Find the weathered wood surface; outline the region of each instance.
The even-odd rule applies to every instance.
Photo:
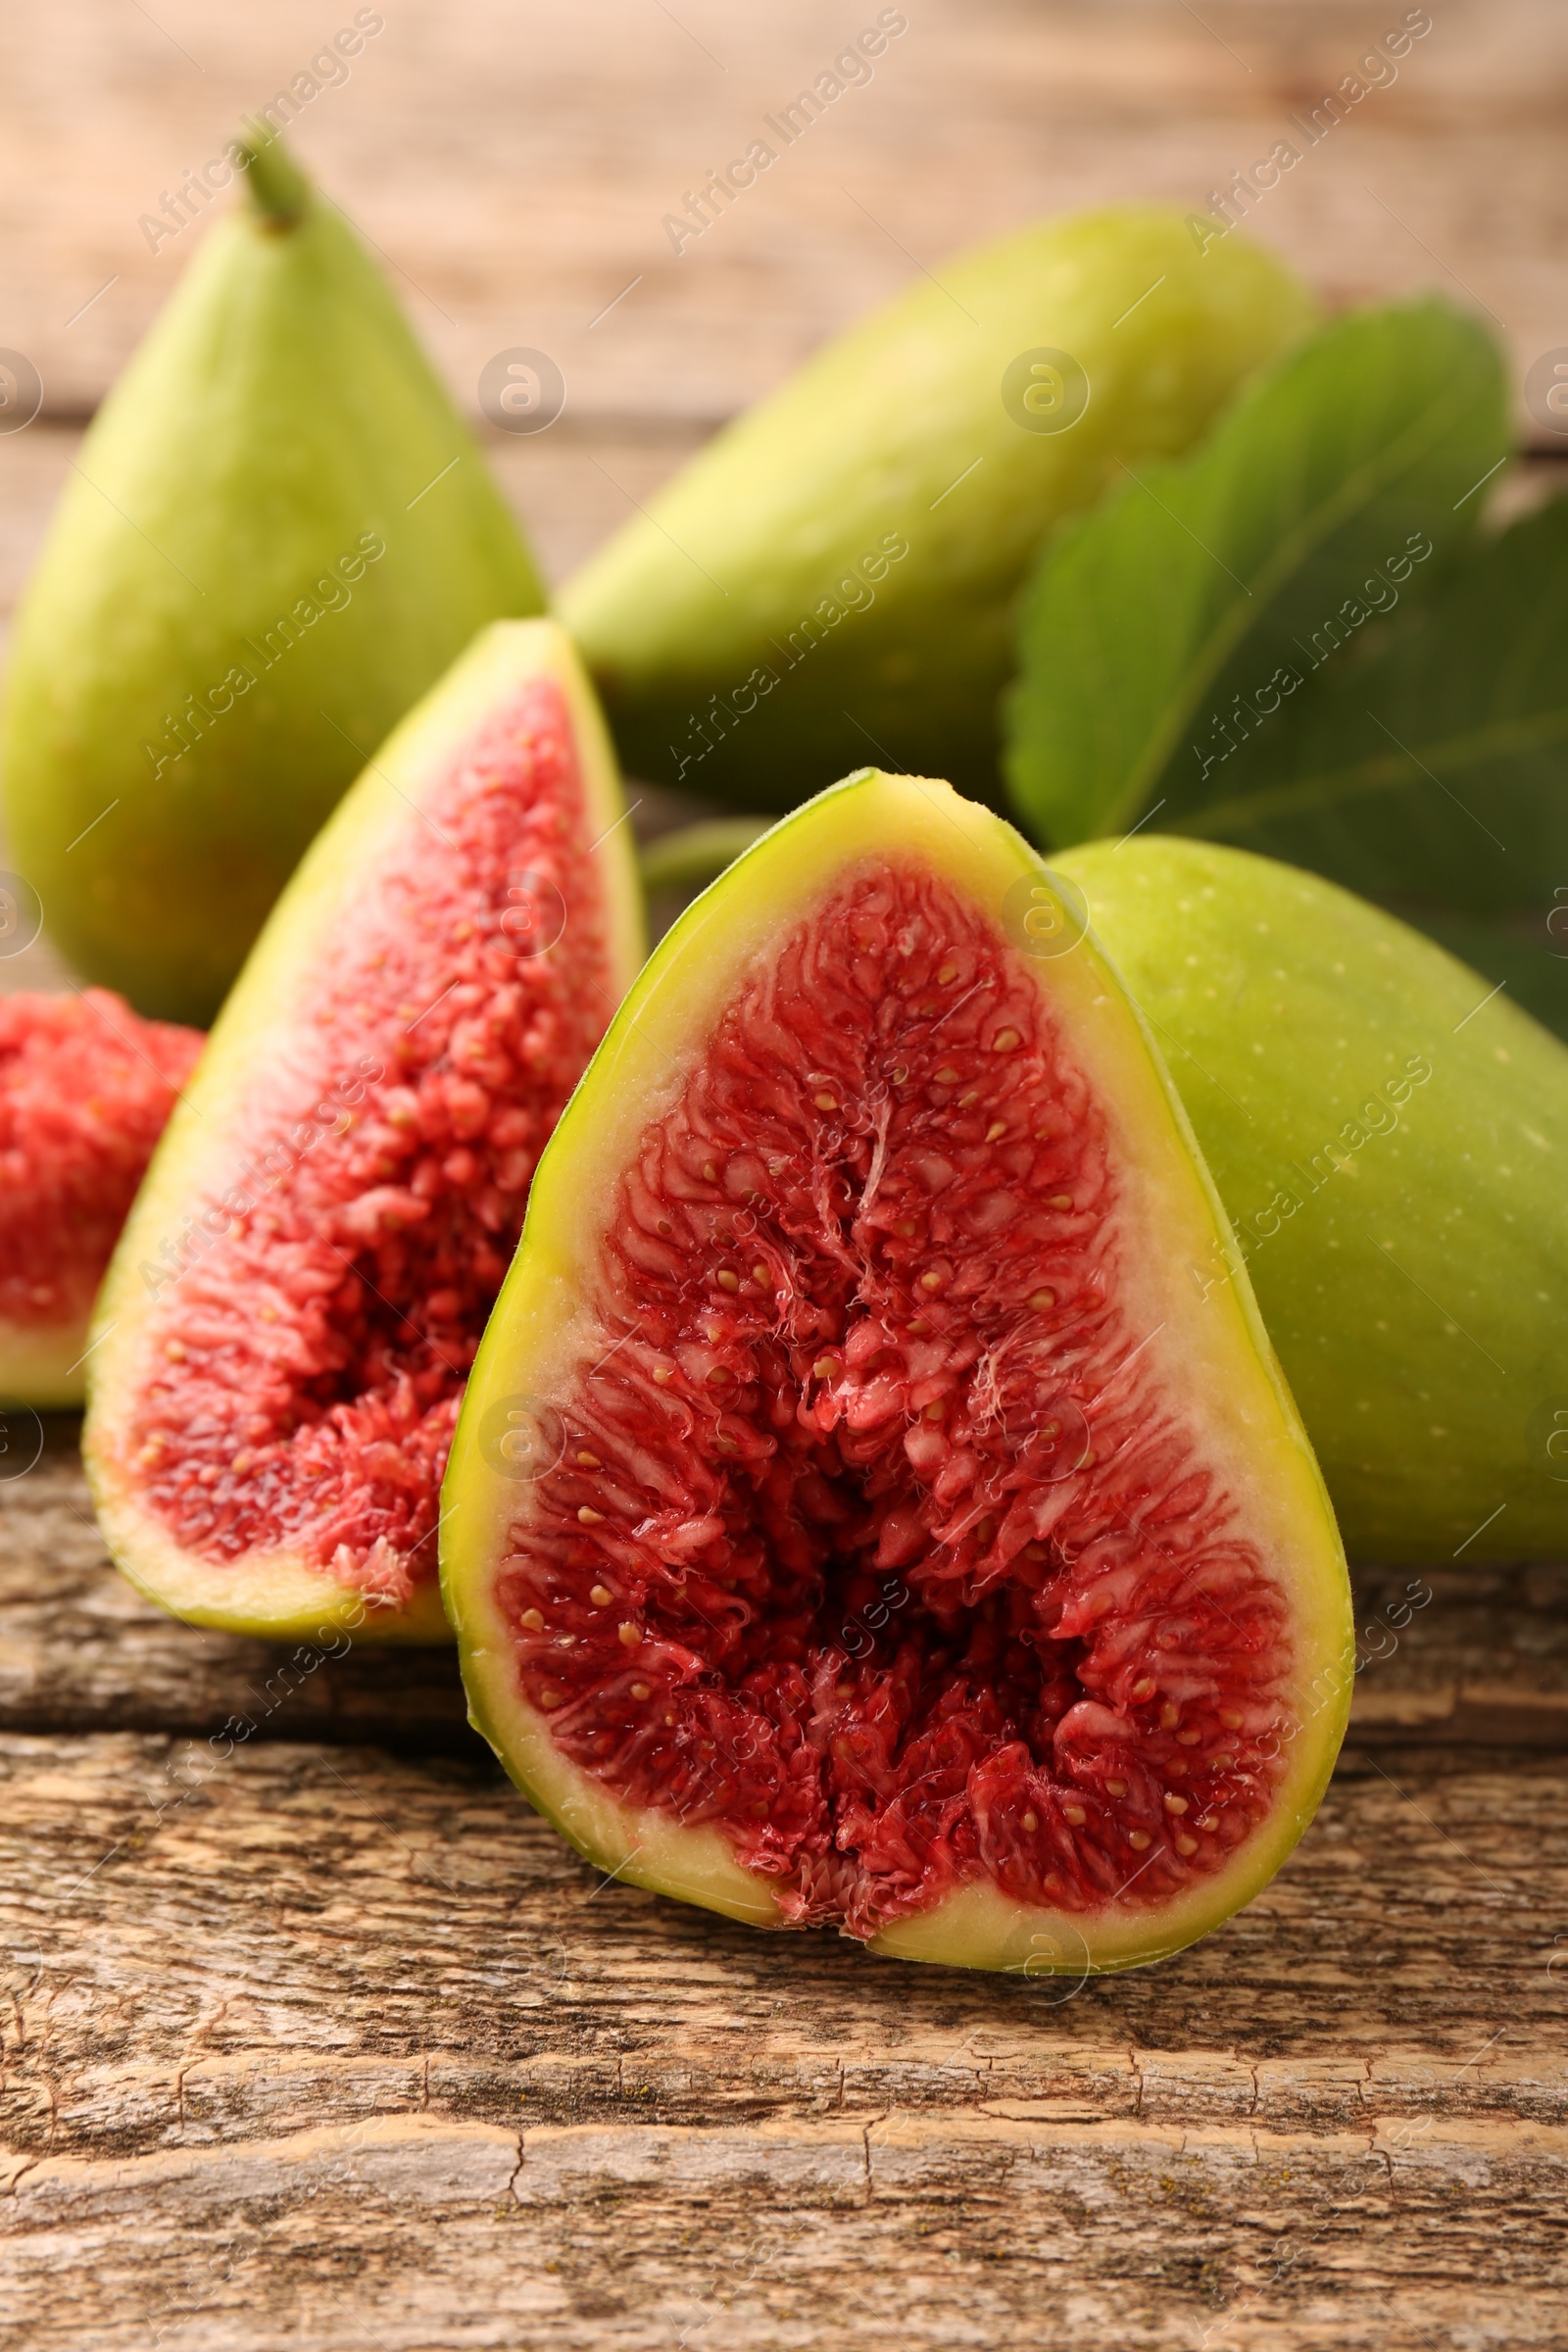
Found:
[[[30,1472],[0,1484],[0,2344],[7,2352],[482,2347],[598,2352],[1099,2345],[1220,2352],[1559,2345],[1568,2340],[1568,1570],[1431,1571],[1412,1610],[1406,1573],[1361,1577],[1354,1735],[1318,1821],[1273,1888],[1200,1949],[1128,1979],[1023,1983],[878,1964],[835,1937],[764,1938],[601,1879],[537,1823],[467,1730],[450,1654],[311,1660],[168,1623],[107,1566],[64,1422]],[[908,31],[721,223],[676,258],[660,218],[876,15],[810,0],[399,0],[342,85],[304,109],[297,144],[378,246],[461,401],[498,348],[544,346],[567,375],[567,414],[539,439],[487,441],[554,579],[564,575],[710,430],[841,324],[955,247],[1046,210],[1141,194],[1200,206],[1399,18],[1348,0],[907,0]],[[0,22],[0,338],[42,371],[43,417],[0,442],[0,617],[8,615],[92,409],[197,245],[197,226],[151,252],[137,219],[318,51],[352,7],[64,0]],[[1568,338],[1560,133],[1568,107],[1568,16],[1550,0],[1444,0],[1430,35],[1269,198],[1255,225],[1338,302],[1437,283],[1492,310],[1522,368]],[[47,978],[41,954],[0,976]]]
[[[1126,2346],[1551,2344],[1567,2333],[1568,1669],[1561,1570],[1361,1578],[1358,1727],[1317,1824],[1275,1886],[1214,1938],[1155,1970],[1117,1980],[998,1981],[876,1962],[832,1936],[774,1940],[655,1899],[583,1867],[524,1806],[467,1732],[449,1654],[316,1656],[171,1625],[114,1576],[93,1532],[69,1424],[54,1424],[37,1466],[0,1488],[0,1860],[9,2012],[0,2016],[0,2346],[325,2346],[348,2332],[391,2352],[434,2345],[1054,2345],[1060,2326]]]
[[[1568,2161],[1559,1921],[1568,1916],[1568,1783],[1560,1769],[1436,1758],[1350,1770],[1276,1887],[1210,1942],[1153,1972],[1074,1986],[900,1969],[824,1936],[784,1945],[599,1879],[481,1767],[261,1741],[223,1761],[161,1738],[0,1739],[14,1941],[6,2042],[8,2345],[323,2344],[357,2329],[372,2344],[1054,2344],[1071,2330],[1116,2345],[1560,2343],[1568,2326],[1562,2236]]]

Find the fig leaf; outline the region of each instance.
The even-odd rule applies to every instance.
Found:
[[[1355,670],[1366,639],[1397,634],[1470,537],[1508,446],[1503,371],[1496,347],[1482,325],[1441,300],[1430,299],[1348,315],[1310,337],[1235,404],[1196,457],[1131,472],[1120,495],[1050,540],[1024,598],[1019,633],[1021,675],[1005,702],[1008,785],[1030,830],[1054,846],[1132,828],[1157,811],[1161,830],[1209,830],[1223,802],[1226,837],[1241,837],[1250,797],[1273,782],[1299,710],[1328,681]]]
[[[1219,794],[1170,828],[1223,840],[1316,870],[1396,910],[1496,981],[1558,1033],[1568,1033],[1568,798],[1562,787],[1568,698],[1561,649],[1568,626],[1568,499],[1558,498],[1477,549],[1404,627],[1391,630],[1361,659],[1327,665],[1281,725],[1259,731],[1227,764]]]

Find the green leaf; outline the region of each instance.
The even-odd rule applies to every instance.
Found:
[[[1307,866],[1394,907],[1492,977],[1506,980],[1520,1001],[1560,1031],[1568,1020],[1568,509],[1559,497],[1475,551],[1407,625],[1365,647],[1347,645],[1322,664],[1280,721],[1261,727],[1207,778],[1214,797],[1161,828],[1217,838]]]
[[[1401,896],[1474,913],[1499,913],[1535,906],[1544,879],[1568,881],[1568,500],[1559,497],[1473,552],[1407,626],[1362,648],[1347,644],[1321,662],[1283,723],[1263,724],[1207,777],[1208,798],[1159,827],[1224,839],[1326,872],[1380,901]]]
[[[1272,710],[1293,710],[1322,648],[1417,600],[1439,576],[1445,557],[1469,535],[1508,445],[1503,368],[1492,338],[1471,318],[1436,299],[1348,316],[1313,336],[1239,401],[1195,459],[1143,469],[1122,494],[1050,541],[1025,598],[1019,632],[1021,674],[1004,707],[1008,785],[1028,827],[1052,846],[1129,828],[1157,808],[1164,828],[1221,792],[1234,800],[1234,745],[1244,745]]]

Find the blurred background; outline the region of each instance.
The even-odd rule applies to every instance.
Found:
[[[83,426],[233,190],[173,206],[195,216],[172,234],[165,209],[249,115],[287,93],[294,148],[378,250],[418,332],[480,431],[552,578],[560,579],[724,419],[778,382],[815,345],[956,248],[1051,211],[1140,195],[1202,210],[1406,16],[1404,7],[1309,0],[904,0],[907,27],[725,216],[676,253],[662,221],[877,19],[876,0],[389,0],[373,10],[323,0],[55,0],[8,12],[0,35],[0,341],[34,364],[44,390],[36,421],[0,438],[0,621],[9,616]],[[1490,314],[1512,351],[1519,384],[1536,356],[1568,342],[1567,12],[1559,0],[1432,0],[1430,31],[1253,211],[1251,232],[1286,254],[1336,306],[1433,285]],[[565,410],[548,432],[505,435],[483,420],[477,386],[487,360],[517,345],[548,352],[565,379]],[[365,45],[350,59],[325,55],[336,33],[358,24]],[[1521,443],[1552,447],[1520,403]]]

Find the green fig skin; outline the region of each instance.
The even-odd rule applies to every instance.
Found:
[[[1042,223],[952,260],[819,354],[777,393],[728,428],[569,581],[557,606],[594,672],[628,771],[745,807],[789,808],[865,760],[947,774],[969,795],[998,803],[996,703],[1010,671],[1010,604],[1042,538],[1059,518],[1091,505],[1132,466],[1188,449],[1241,383],[1309,325],[1310,298],[1277,261],[1238,235],[1200,247],[1180,212],[1130,207]],[[1087,378],[1088,404],[1062,430],[1035,429],[1070,413],[1085,387],[1069,370],[1030,382],[1032,354],[1065,353]]]
[[[249,198],[216,225],[89,430],[19,619],[4,714],[5,819],[12,861],[41,897],[48,932],[80,973],[122,991],[142,1012],[201,1024],[209,1020],[297,858],[367,759],[484,623],[542,612],[544,596],[530,557],[478,451],[357,235],[273,146],[252,154]]]
[[[1327,881],[1244,852],[1164,837],[1082,846],[1054,861],[1083,891],[1097,934],[1152,1022],[1233,1223],[1264,1318],[1323,1470],[1351,1557],[1420,1565],[1561,1555],[1568,1529],[1568,1050],[1430,941]],[[1190,1269],[1200,1288],[1226,1277],[1218,1261]]]

